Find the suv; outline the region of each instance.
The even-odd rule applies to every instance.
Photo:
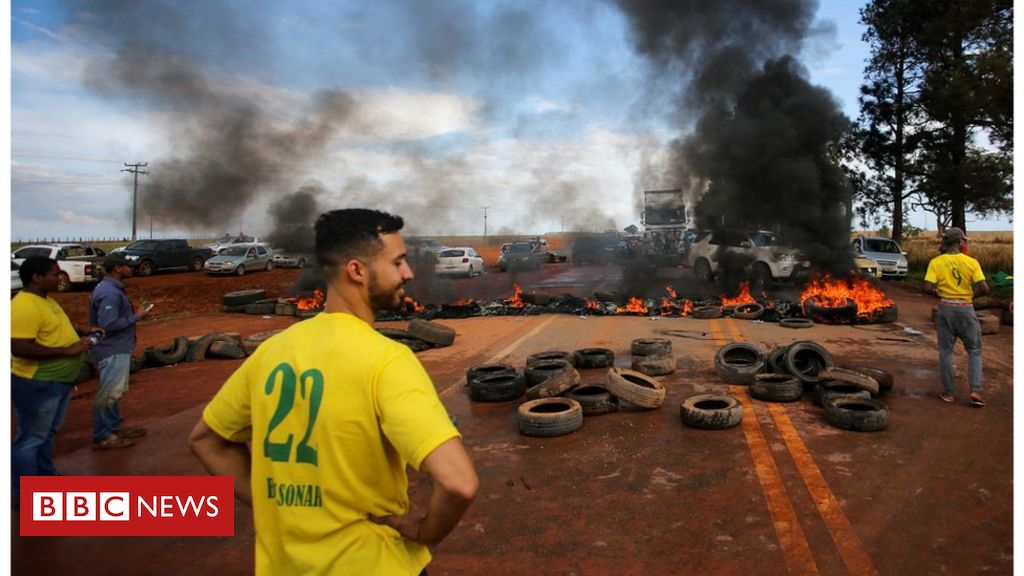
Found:
[[[852,242],[853,250],[859,255],[874,260],[878,264],[882,277],[906,278],[908,271],[908,265],[906,254],[894,240],[882,237],[871,237],[859,236]]]
[[[12,261],[20,266],[24,259],[30,257],[45,257],[57,260],[61,273],[60,281],[58,285],[58,292],[66,292],[72,289],[75,284],[97,283],[102,277],[102,268],[101,264],[106,252],[88,245],[80,244],[59,243],[57,244],[44,244],[24,246],[15,251],[12,255]]]
[[[539,269],[541,265],[541,256],[534,251],[534,245],[528,241],[521,241],[502,245],[498,263],[499,269],[503,273],[510,269],[515,270],[530,269],[532,270]]]
[[[698,279],[705,282],[711,281],[719,270],[718,255],[719,249],[724,248],[727,252],[750,257],[748,272],[755,283],[762,286],[775,279],[791,279],[808,272],[810,268],[810,262],[803,259],[796,249],[777,245],[775,234],[769,231],[746,232],[734,230],[719,230],[706,234],[693,243],[690,250],[689,263]]]
[[[120,251],[134,268],[139,276],[148,276],[157,270],[176,268],[184,268],[196,271],[202,271],[205,261],[213,256],[212,250],[205,248],[191,248],[185,239],[149,239],[133,242]]]

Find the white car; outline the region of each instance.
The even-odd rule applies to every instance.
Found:
[[[20,265],[27,257],[44,257],[56,260],[61,270],[61,275],[58,292],[66,292],[71,290],[74,284],[97,283],[101,278],[101,263],[106,254],[100,249],[81,244],[59,243],[61,244],[45,244],[24,246],[12,253],[12,261]]]
[[[236,246],[255,244],[263,244],[262,238],[241,234],[236,236],[225,236],[217,240],[212,243],[206,244],[202,247],[211,249],[215,255],[220,253],[224,249]]]
[[[777,245],[775,235],[768,231],[745,232],[734,230],[721,230],[703,235],[691,246],[689,263],[699,281],[710,282],[719,271],[719,250],[723,249],[728,253],[744,256],[748,259],[747,270],[751,278],[756,284],[763,286],[775,279],[785,280],[797,277],[808,272],[810,268],[810,262],[804,259],[794,248]]]
[[[18,292],[23,289],[23,283],[20,277],[19,270],[20,267],[18,263],[12,261],[11,264],[12,268],[11,277],[11,290],[12,296]]]
[[[272,259],[276,267],[287,268],[304,268],[307,264],[307,258],[304,256],[279,251],[276,249],[272,249],[273,255]]]
[[[473,248],[467,247],[458,247],[444,250],[438,253],[438,259],[435,265],[435,273],[438,275],[463,275],[470,277],[484,273],[484,263],[482,258],[477,254]]]
[[[853,242],[853,249],[857,254],[876,261],[882,277],[906,278],[908,272],[908,263],[906,255],[898,243],[891,239],[883,237],[868,237],[858,236]]]

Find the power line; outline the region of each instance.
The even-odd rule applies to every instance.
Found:
[[[138,174],[146,175],[150,172],[141,170],[140,168],[148,166],[148,163],[137,162],[134,164],[123,163],[128,168],[120,170],[123,172],[128,172],[133,174],[134,178],[132,205],[132,241],[137,240],[137,207],[138,185]]]

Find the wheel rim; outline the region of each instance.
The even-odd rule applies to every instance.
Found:
[[[266,266],[266,270],[269,271],[273,270],[274,266],[273,262],[269,260]]]
[[[193,270],[196,271],[201,271],[203,268],[203,262],[202,260],[197,258],[193,262]]]
[[[240,265],[236,270],[236,274],[242,276],[240,275],[244,275],[245,271],[245,269],[243,265]]]
[[[69,279],[66,274],[61,274],[60,279],[58,285],[58,292],[65,292],[69,290],[71,284]]]
[[[145,262],[140,265],[140,274],[144,276],[148,276],[152,271],[152,266],[149,262]]]

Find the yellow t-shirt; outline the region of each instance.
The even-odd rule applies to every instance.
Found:
[[[966,254],[957,253],[955,254],[943,254],[932,259],[929,264],[924,280],[935,285],[940,298],[965,300],[970,303],[973,299],[973,285],[986,279],[977,260]]]
[[[354,315],[321,313],[265,341],[233,374],[205,409],[202,417],[210,428],[231,441],[251,441],[253,510],[256,534],[256,574],[417,574],[431,561],[427,547],[401,537],[395,529],[370,522],[367,515],[384,516],[408,512],[407,464],[418,470],[426,456],[444,442],[459,436],[423,367],[408,347],[384,337]]]
[[[30,339],[43,346],[54,348],[61,348],[69,346],[79,341],[79,337],[69,318],[57,302],[48,296],[44,298],[26,291],[21,291],[11,300],[11,339]],[[20,358],[12,355],[12,373],[20,377],[29,379],[73,383],[79,375],[84,355],[39,360]]]

